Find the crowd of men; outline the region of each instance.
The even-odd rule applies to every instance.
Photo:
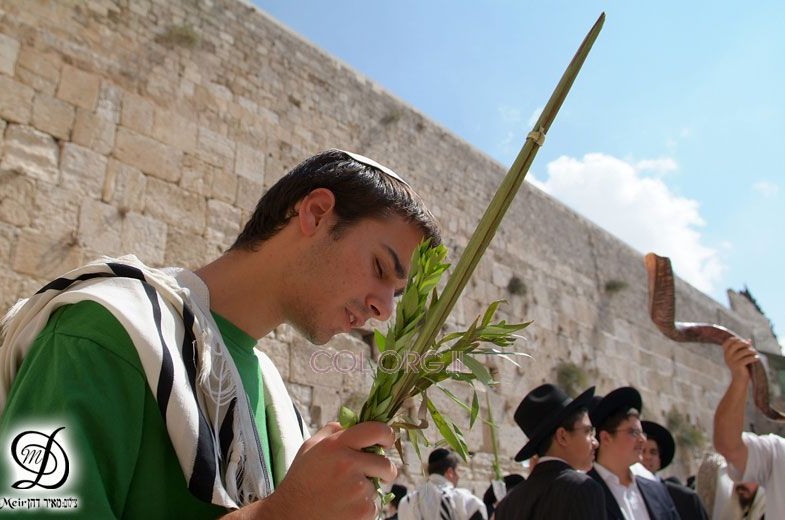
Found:
[[[103,258],[56,278],[5,315],[0,361],[0,447],[14,449],[31,430],[47,437],[46,450],[62,449],[77,470],[47,484],[53,467],[39,468],[37,484],[75,498],[70,518],[178,518],[373,519],[378,513],[376,482],[394,482],[398,468],[385,456],[365,451],[370,446],[392,447],[395,432],[386,424],[367,422],[345,429],[332,422],[310,435],[274,363],[256,347],[256,341],[286,322],[316,345],[363,325],[368,318],[387,320],[406,281],[413,250],[424,239],[440,244],[440,228],[417,193],[395,172],[359,154],[333,149],[306,159],[264,193],[248,223],[229,250],[199,270],[150,268],[134,257]],[[643,404],[638,390],[625,386],[598,397],[593,387],[572,399],[556,386],[545,383],[524,396],[513,417],[528,439],[514,459],[538,459],[527,479],[506,479],[504,492],[493,487],[485,502],[459,487],[459,460],[443,448],[429,454],[427,480],[409,494],[395,489],[398,519],[550,519],[649,519],[706,518],[706,507],[689,488],[662,480],[656,474],[674,459],[674,440],[663,426],[641,420]],[[747,515],[761,510],[761,488],[767,489],[764,512],[768,519],[785,518],[785,495],[777,492],[785,482],[785,438],[743,432],[743,415],[750,378],[747,368],[758,356],[748,341],[730,340],[723,346],[732,381],[717,408],[713,443],[726,460],[729,479],[750,484],[733,488]],[[30,481],[18,476],[30,467],[14,463],[14,453],[0,464],[0,496],[13,500]]]
[[[765,493],[765,489],[777,490],[783,473],[783,439],[775,435],[758,436],[741,430],[750,375],[747,366],[759,356],[748,342],[732,338],[723,345],[726,363],[731,373],[731,383],[716,410],[714,440],[723,471],[704,474],[705,481],[697,484],[707,490],[702,496],[711,498],[708,505],[699,493],[674,478],[664,479],[658,474],[674,460],[677,445],[673,436],[664,425],[642,419],[643,402],[640,393],[633,387],[620,387],[603,396],[595,395],[593,386],[573,399],[554,384],[544,384],[530,391],[515,410],[514,419],[528,440],[515,457],[516,461],[535,460],[527,477],[507,490],[506,494],[486,507],[487,517],[499,520],[528,519],[643,520],[676,519],[759,520],[765,518],[785,518],[779,493]],[[454,510],[453,516],[441,516],[431,513],[405,517],[414,519],[447,518],[461,519],[476,518]],[[443,511],[448,501],[442,500]]]

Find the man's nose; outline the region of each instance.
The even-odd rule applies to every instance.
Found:
[[[369,296],[365,305],[371,310],[371,317],[383,321],[387,320],[391,316],[394,305],[394,289],[385,289]]]

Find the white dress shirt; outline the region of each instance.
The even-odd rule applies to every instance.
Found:
[[[651,520],[642,495],[635,482],[635,475],[630,471],[630,476],[632,483],[628,486],[622,485],[618,477],[613,473],[595,461],[594,467],[607,485],[619,506],[625,519],[628,520]]]

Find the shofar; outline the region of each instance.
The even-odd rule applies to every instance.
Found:
[[[650,317],[654,323],[664,335],[678,342],[691,342],[710,343],[721,345],[730,338],[740,338],[740,336],[720,325],[705,323],[675,322],[675,313],[674,278],[669,258],[650,253],[645,256],[645,266],[648,276]],[[768,418],[776,421],[785,422],[785,414],[771,407],[769,400],[768,381],[765,368],[759,359],[748,366],[751,376],[755,406]]]

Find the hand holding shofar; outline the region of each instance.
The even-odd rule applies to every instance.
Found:
[[[741,339],[739,335],[720,325],[705,323],[675,322],[675,301],[674,280],[670,259],[649,252],[645,257],[645,266],[648,276],[650,316],[653,322],[666,337],[678,342],[689,342],[712,343],[721,345],[727,340],[733,337]],[[769,400],[768,380],[764,366],[759,359],[748,366],[751,377],[755,405],[767,418],[785,423],[785,414],[771,407]]]

